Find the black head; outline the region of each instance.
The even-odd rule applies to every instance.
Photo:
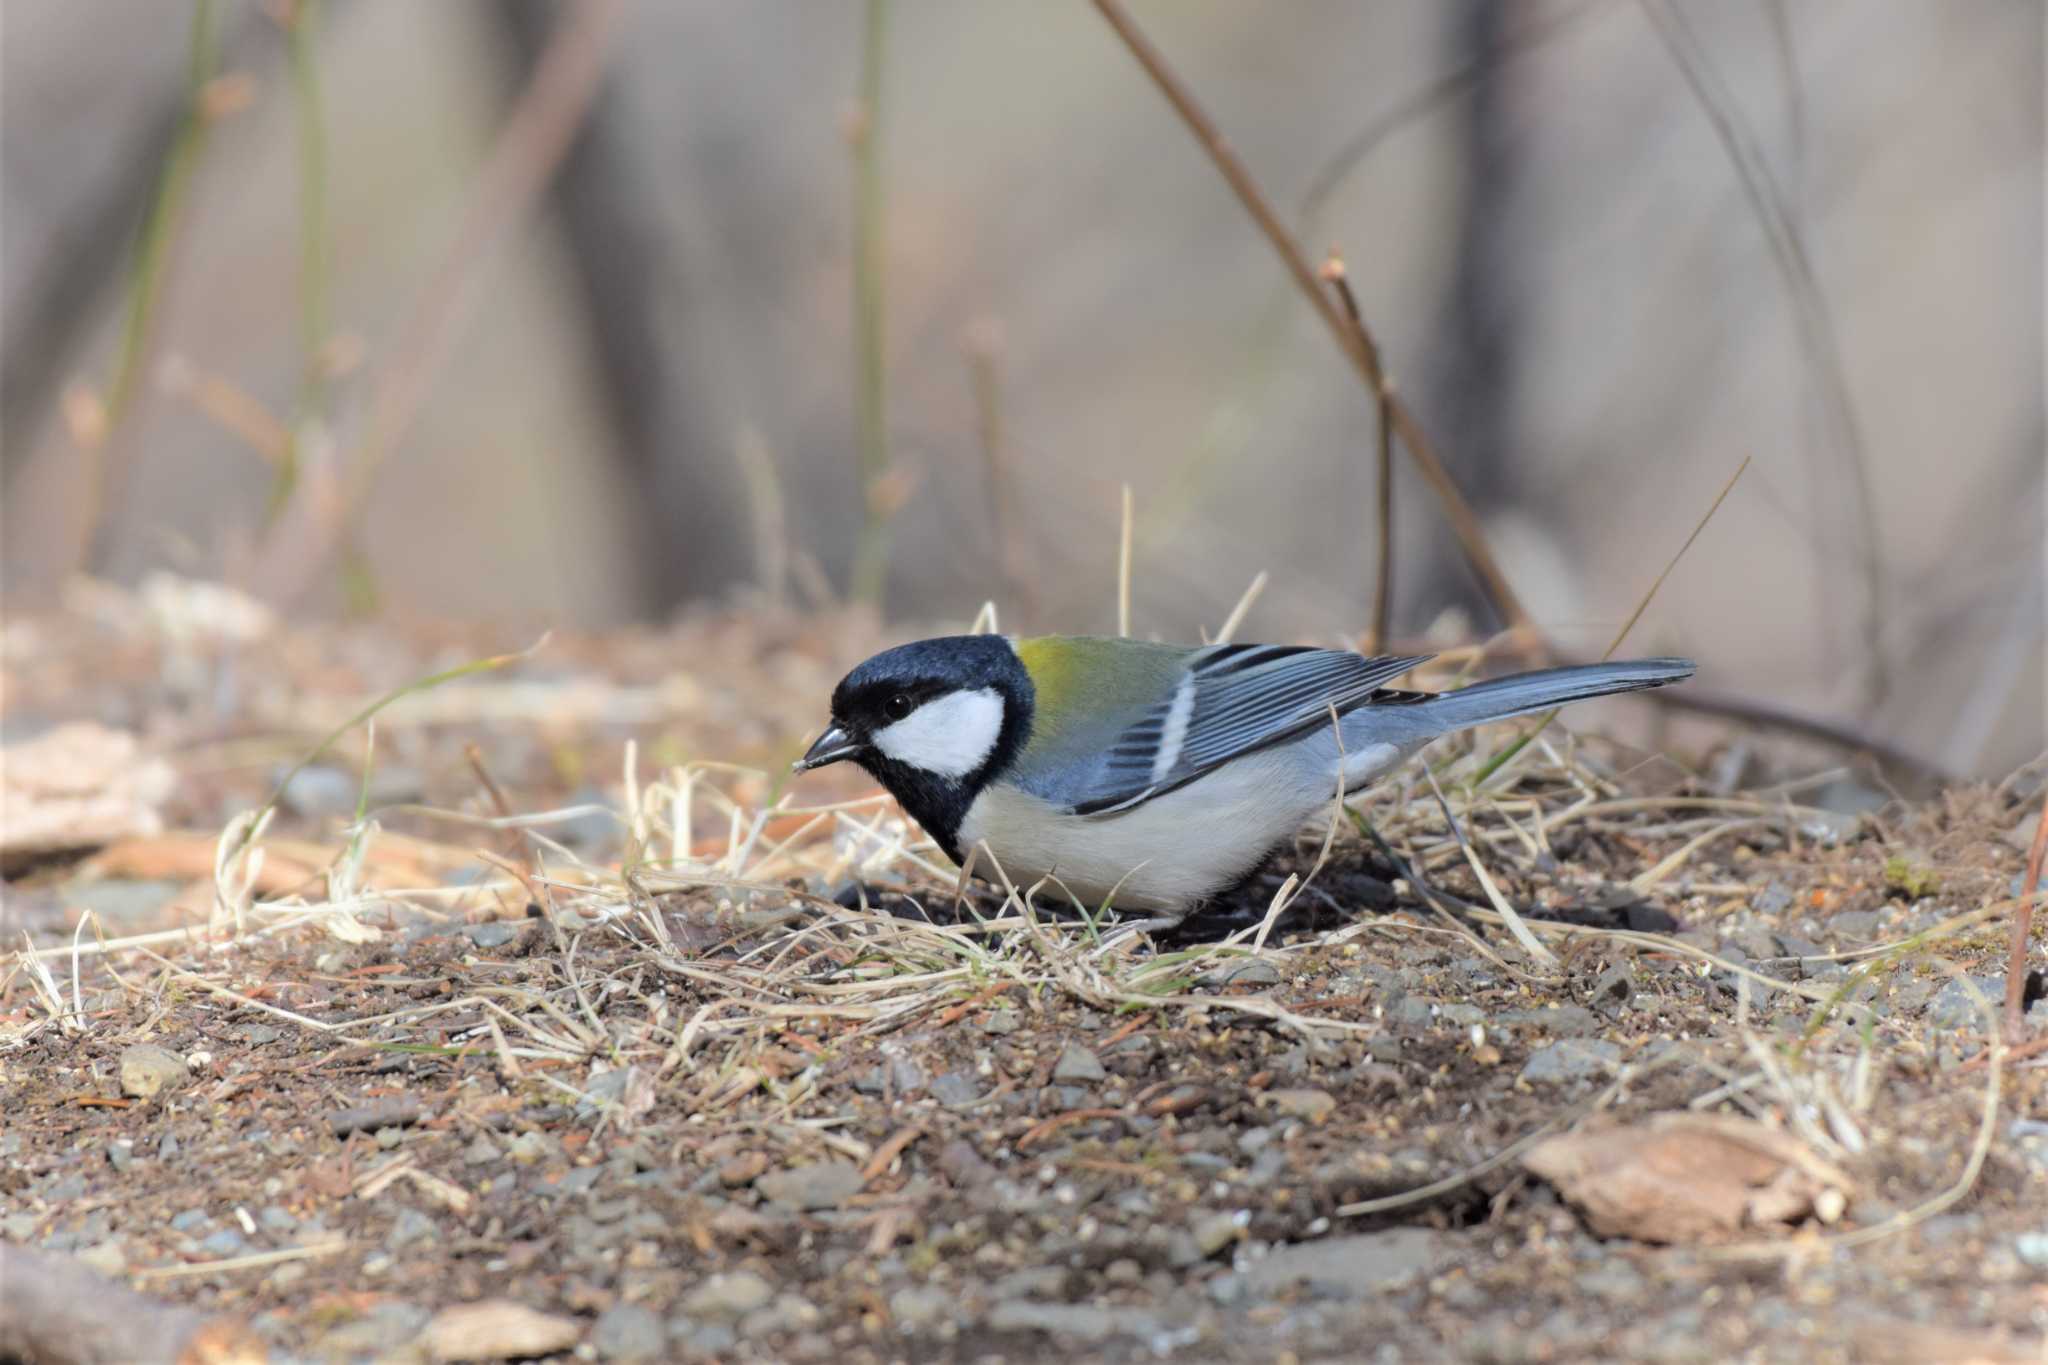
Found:
[[[893,648],[868,659],[844,677],[833,692],[830,725],[796,766],[801,771],[849,759],[875,776],[957,862],[961,856],[954,840],[966,811],[986,783],[1014,760],[1029,736],[1034,693],[1029,676],[1009,643],[997,635],[939,637]]]

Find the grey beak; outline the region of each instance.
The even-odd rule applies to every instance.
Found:
[[[793,771],[803,772],[850,758],[863,749],[866,745],[854,739],[843,729],[835,724],[828,727],[793,766]]]

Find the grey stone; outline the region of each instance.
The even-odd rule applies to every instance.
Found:
[[[1979,1005],[1961,979],[1951,978],[1935,995],[1927,1008],[1926,1018],[1929,1023],[1940,1028],[1974,1029],[1983,1027],[1987,1021],[1984,1007]],[[2004,978],[1990,976],[1971,976],[1970,980],[1995,1014],[2004,996]]]
[[[1877,912],[1865,910],[1839,912],[1828,921],[1828,928],[1839,938],[1860,942],[1876,938],[1880,917]]]
[[[661,1359],[666,1353],[666,1332],[660,1317],[642,1305],[622,1302],[614,1305],[599,1316],[592,1330],[591,1344],[601,1359],[636,1361]]]
[[[981,1027],[985,1032],[995,1035],[1007,1035],[1017,1032],[1022,1022],[1020,1013],[1013,1009],[999,1009],[990,1011],[981,1018]]]
[[[588,1193],[600,1181],[604,1174],[603,1168],[598,1166],[585,1166],[572,1169],[550,1188],[557,1198]]]
[[[533,1164],[546,1158],[557,1146],[547,1133],[537,1131],[530,1131],[514,1135],[507,1144],[507,1151],[512,1160],[521,1164]]]
[[[1484,1024],[1487,1020],[1486,1012],[1477,1006],[1464,1002],[1449,1002],[1438,1005],[1436,1011],[1439,1018],[1458,1027],[1469,1028],[1474,1025]]]
[[[1434,1017],[1434,1005],[1432,1001],[1419,997],[1404,994],[1386,1008],[1384,1017],[1391,1025],[1411,1029],[1427,1027]]]
[[[1198,1213],[1190,1219],[1189,1230],[1195,1244],[1204,1258],[1212,1256],[1238,1240],[1242,1235],[1246,1222],[1239,1214],[1226,1213]]]
[[[0,1236],[12,1243],[26,1243],[32,1239],[40,1222],[39,1215],[23,1212],[10,1214],[0,1218]]]
[[[892,1318],[902,1330],[915,1334],[931,1334],[955,1320],[958,1302],[955,1295],[934,1287],[924,1286],[907,1286],[898,1290],[890,1297],[889,1306]]]
[[[1229,1307],[1243,1300],[1249,1289],[1248,1281],[1244,1275],[1233,1272],[1228,1272],[1208,1280],[1206,1291],[1213,1302],[1222,1307]]]
[[[812,1210],[838,1207],[859,1191],[865,1183],[858,1169],[848,1162],[826,1161],[801,1165],[763,1175],[755,1183],[756,1189],[773,1202],[798,1210]]]
[[[375,1130],[374,1139],[379,1149],[387,1151],[394,1150],[403,1143],[405,1134],[401,1128],[394,1126],[387,1126]]]
[[[189,1234],[212,1223],[211,1217],[202,1209],[188,1209],[172,1217],[169,1224],[174,1231]]]
[[[409,1344],[419,1335],[431,1316],[427,1309],[410,1303],[385,1301],[371,1306],[363,1315],[330,1331],[320,1341],[318,1354],[335,1359],[386,1359]]]
[[[415,1243],[434,1240],[439,1230],[433,1219],[413,1207],[403,1207],[399,1212],[384,1240],[389,1249],[398,1250]]]
[[[722,1321],[737,1319],[769,1303],[774,1296],[773,1285],[754,1272],[743,1270],[709,1276],[690,1291],[683,1300],[683,1309],[694,1317]]]
[[[158,1144],[158,1160],[168,1161],[178,1156],[180,1151],[180,1146],[175,1136],[169,1133],[165,1133]]]
[[[1251,1267],[1246,1275],[1252,1290],[1269,1295],[1301,1283],[1318,1293],[1349,1296],[1387,1290],[1405,1285],[1426,1272],[1445,1254],[1440,1235],[1422,1228],[1395,1228],[1380,1232],[1283,1246]]]
[[[1108,1074],[1095,1053],[1075,1042],[1069,1042],[1063,1050],[1052,1072],[1054,1081],[1071,1084],[1090,1084],[1106,1079]]]
[[[930,1096],[942,1104],[949,1106],[960,1106],[974,1103],[982,1098],[984,1091],[983,1081],[970,1070],[955,1070],[944,1073],[933,1080],[929,1088]]]
[[[264,1046],[277,1040],[283,1034],[280,1029],[264,1024],[245,1025],[240,1031],[245,1042],[252,1046]]]
[[[1149,1314],[1124,1308],[1101,1308],[1089,1305],[1043,1303],[1027,1300],[1006,1300],[995,1305],[987,1315],[984,1325],[993,1332],[1036,1332],[1093,1342],[1119,1335],[1150,1336],[1158,1331],[1158,1320]]]
[[[1775,915],[1790,906],[1793,900],[1793,892],[1781,882],[1773,880],[1751,898],[1751,908],[1760,914]]]
[[[287,1210],[279,1206],[266,1206],[257,1213],[256,1219],[260,1226],[273,1232],[288,1233],[296,1229],[299,1221]]]
[[[2048,1270],[2048,1231],[2037,1231],[2019,1235],[2015,1240],[2014,1250],[2024,1264],[2038,1270]]]
[[[40,1193],[42,1198],[49,1203],[63,1203],[80,1198],[86,1193],[86,1184],[84,1178],[76,1173],[52,1179]]]
[[[683,1317],[670,1319],[671,1336],[680,1341],[692,1355],[720,1360],[729,1358],[737,1344],[738,1335],[728,1323],[716,1322],[698,1325]]]
[[[758,1338],[799,1332],[818,1325],[823,1315],[810,1300],[793,1293],[784,1293],[776,1296],[770,1304],[745,1315],[738,1326],[742,1337]]]
[[[167,1088],[174,1089],[183,1084],[189,1072],[184,1059],[176,1053],[155,1044],[135,1044],[123,1049],[119,1063],[121,1087],[124,1094],[139,1098],[150,1098]]]
[[[901,1097],[913,1095],[925,1089],[927,1078],[915,1060],[908,1053],[897,1052],[889,1054],[888,1067],[888,1079],[895,1095]]]
[[[492,949],[502,947],[519,939],[526,930],[527,921],[492,921],[465,926],[464,933],[477,948]]]
[[[634,1074],[632,1068],[611,1069],[590,1077],[584,1087],[584,1095],[575,1106],[579,1117],[594,1117],[623,1098]]]
[[[1211,989],[1228,986],[1241,987],[1273,986],[1281,983],[1283,976],[1278,967],[1264,958],[1252,957],[1235,957],[1198,977],[1197,985]]]
[[[1644,1276],[1628,1260],[1608,1256],[1592,1267],[1573,1277],[1574,1288],[1580,1293],[1618,1303],[1633,1303],[1641,1301],[1645,1286]]]
[[[233,1228],[222,1228],[210,1234],[200,1241],[200,1250],[210,1257],[223,1258],[238,1256],[246,1250],[247,1243],[241,1232]]]
[[[1278,1114],[1319,1124],[1336,1109],[1336,1099],[1326,1091],[1313,1088],[1282,1088],[1268,1092],[1267,1098]]]
[[[118,1140],[109,1144],[105,1152],[109,1161],[117,1173],[126,1174],[133,1164],[133,1144],[126,1140]]]
[[[499,1159],[502,1154],[497,1146],[489,1137],[480,1134],[464,1149],[464,1158],[467,1163],[473,1165],[485,1164]]]
[[[1520,1080],[1531,1083],[1561,1084],[1597,1078],[1609,1074],[1618,1067],[1621,1059],[1621,1047],[1607,1040],[1568,1038],[1549,1044],[1532,1054],[1520,1073]]]

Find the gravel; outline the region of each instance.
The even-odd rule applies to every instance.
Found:
[[[1937,1027],[1963,1029],[1980,1028],[1985,1024],[1984,1006],[1980,1005],[1960,978],[1952,978],[1937,992],[1927,1008],[1927,1021]],[[2004,996],[2004,978],[1991,976],[1974,976],[1967,978],[1995,1012]]]
[[[1621,1049],[1617,1044],[1605,1040],[1568,1038],[1547,1045],[1532,1053],[1520,1074],[1520,1080],[1533,1084],[1568,1084],[1599,1078],[1612,1072],[1620,1065]]]
[[[774,1287],[754,1271],[742,1271],[711,1275],[687,1293],[683,1301],[683,1308],[691,1317],[717,1320],[737,1319],[768,1304],[774,1298]]]
[[[1253,1291],[1270,1296],[1298,1284],[1322,1294],[1346,1296],[1376,1292],[1403,1285],[1429,1270],[1447,1251],[1441,1234],[1418,1228],[1396,1228],[1376,1233],[1326,1239],[1281,1247],[1249,1269],[1246,1280]]]
[[[1050,1304],[1027,1300],[1005,1300],[992,1307],[984,1321],[988,1329],[995,1332],[1037,1332],[1097,1343],[1118,1335],[1151,1336],[1159,1331],[1159,1321],[1149,1314],[1129,1310],[1067,1304]]]
[[[667,1333],[662,1319],[646,1307],[632,1303],[619,1303],[606,1310],[598,1317],[591,1334],[591,1346],[601,1359],[633,1361],[662,1359],[667,1352]]]
[[[865,1182],[859,1170],[847,1162],[827,1161],[796,1166],[764,1175],[755,1182],[755,1187],[772,1202],[795,1210],[806,1211],[837,1207],[860,1191]]]

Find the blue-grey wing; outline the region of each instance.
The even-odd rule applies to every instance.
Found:
[[[1232,759],[1300,736],[1371,700],[1386,684],[1432,656],[1369,657],[1347,652],[1292,646],[1222,645],[1195,652],[1174,692],[1117,735],[1073,809],[1081,814],[1106,814],[1130,808],[1188,782]]]

